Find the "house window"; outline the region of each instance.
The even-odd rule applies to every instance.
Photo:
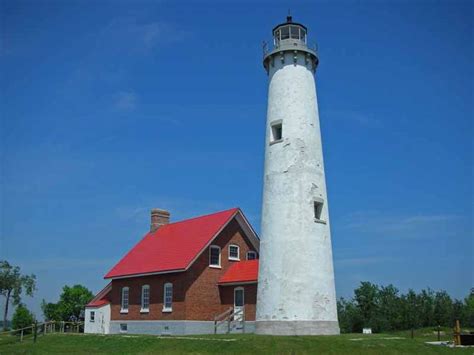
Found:
[[[221,266],[221,251],[220,247],[216,246],[210,246],[209,262],[209,266],[211,267],[215,267],[220,268]]]
[[[90,314],[90,322],[95,322],[95,311],[91,311]]]
[[[255,260],[257,257],[257,253],[254,251],[248,251],[247,254],[247,260]]]
[[[124,287],[122,288],[121,303],[121,313],[128,313],[129,299],[129,287]]]
[[[121,323],[120,326],[120,332],[122,333],[126,333],[128,330],[127,324],[125,323]]]
[[[271,125],[271,143],[276,143],[282,141],[282,122],[280,119],[279,121],[273,122]]]
[[[229,260],[233,260],[240,261],[240,253],[239,246],[237,245],[232,245],[234,244],[230,245],[229,246]]]
[[[150,286],[148,285],[143,285],[142,287],[141,306],[141,312],[149,312],[150,294]]]
[[[321,222],[322,220],[321,218],[322,214],[323,204],[323,200],[321,199],[319,199],[314,201],[314,215],[315,221]]]
[[[171,312],[172,310],[173,287],[172,283],[165,283],[164,288],[164,293],[163,308],[163,312]]]

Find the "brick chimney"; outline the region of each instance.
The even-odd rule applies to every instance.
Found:
[[[169,223],[170,218],[170,214],[168,211],[160,209],[155,208],[151,210],[151,220],[150,231],[153,232],[155,231],[161,226]]]

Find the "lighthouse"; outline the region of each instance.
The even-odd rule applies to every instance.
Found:
[[[263,63],[269,79],[267,115],[265,141],[264,179],[256,322],[256,333],[261,334],[284,335],[304,335],[339,334],[332,252],[328,203],[315,81],[315,76],[319,61],[317,51],[308,45],[308,32],[306,26],[294,22],[289,15],[286,22],[278,25],[273,30],[273,48],[265,49]]]

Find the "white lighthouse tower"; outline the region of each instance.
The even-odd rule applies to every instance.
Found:
[[[289,15],[286,22],[273,28],[274,47],[264,54],[263,63],[269,77],[268,104],[266,130],[263,202],[256,324],[257,334],[297,335],[339,334],[328,206],[316,90],[314,78],[319,59],[316,51],[307,45],[307,27],[293,22]]]

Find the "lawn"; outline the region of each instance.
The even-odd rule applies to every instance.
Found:
[[[400,332],[393,334],[364,335],[360,334],[346,334],[338,336],[286,337],[259,336],[251,334],[174,337],[140,336],[128,335],[111,335],[107,336],[76,334],[50,334],[39,337],[35,344],[29,336],[21,343],[11,336],[0,336],[0,354],[67,354],[71,353],[88,354],[155,354],[159,353],[170,354],[287,354],[425,354],[461,353],[474,354],[474,348],[461,348],[453,349],[439,346],[425,345],[424,341],[435,341],[436,337],[431,330],[418,331],[414,339],[410,338],[409,332]],[[452,340],[449,336],[442,340]]]

